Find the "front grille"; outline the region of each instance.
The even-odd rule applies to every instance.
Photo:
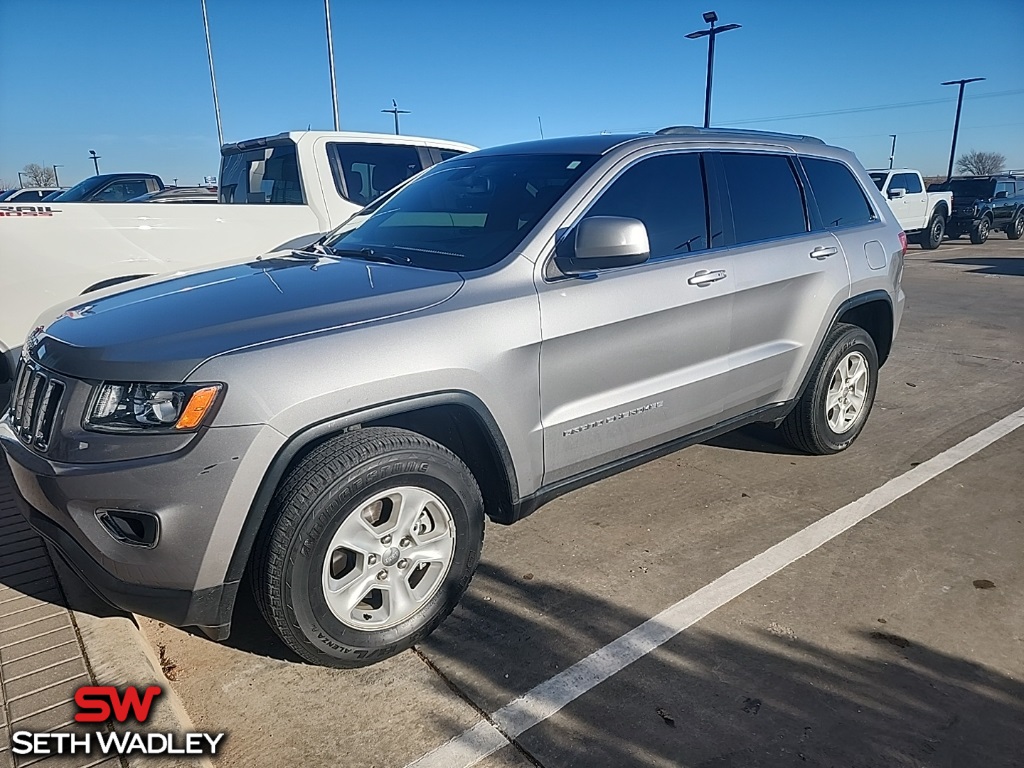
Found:
[[[19,365],[14,388],[12,394],[12,426],[22,441],[41,450],[46,450],[50,442],[59,406],[65,391],[65,384],[34,363],[23,358]]]

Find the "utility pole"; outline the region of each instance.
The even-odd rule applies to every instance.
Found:
[[[949,161],[946,181],[948,182],[952,177],[959,126],[965,85],[972,82],[982,81],[987,78],[971,78],[944,82],[940,85],[959,85],[959,89],[957,106]]]
[[[201,0],[204,28],[208,54],[208,59],[216,121],[218,140],[218,150],[223,144],[223,136],[218,94],[215,77],[211,43],[210,36],[207,13],[206,0]]]
[[[896,145],[897,135],[890,135],[892,142],[890,155],[889,162],[889,169],[893,168],[894,161],[894,157]]]
[[[94,162],[95,175],[99,175],[98,161],[102,156],[98,156],[95,150],[89,150],[90,159]]]
[[[340,126],[338,100],[335,71],[335,64],[333,48],[333,41],[331,27],[331,21],[330,4],[329,0],[324,0],[326,25],[326,32],[329,64],[330,80],[332,98],[334,125],[334,131],[340,131]]]
[[[698,39],[705,36],[709,38],[706,83],[704,122],[704,128],[710,127],[711,102],[715,43],[716,36],[722,33],[740,28],[739,24],[729,24],[716,28],[715,23],[718,19],[716,12],[711,11],[703,13],[703,20],[710,25],[710,29],[696,31],[686,35],[687,39]]]
[[[544,139],[544,134],[541,116],[538,116],[538,122],[540,134],[541,139]]]
[[[65,167],[62,165],[56,165],[56,164],[52,166],[54,172],[55,182],[55,186],[60,188],[59,179],[57,169],[60,167]]]
[[[19,182],[20,189],[25,187],[24,181],[22,177],[23,176],[23,172],[18,172]]]
[[[392,113],[394,117],[395,135],[400,135],[399,122],[399,114],[411,114],[409,110],[398,109],[396,100],[393,99],[393,107],[390,109],[384,109],[380,111],[383,113]]]

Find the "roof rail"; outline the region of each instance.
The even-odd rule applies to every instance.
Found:
[[[657,131],[656,135],[704,135],[725,134],[739,138],[746,137],[772,139],[784,139],[794,141],[802,141],[822,144],[826,143],[821,139],[813,136],[796,134],[781,133],[768,131],[722,128],[706,128],[694,126],[670,126]]]

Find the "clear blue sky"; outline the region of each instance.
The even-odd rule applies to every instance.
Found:
[[[816,134],[855,151],[866,166],[887,165],[891,132],[899,135],[896,163],[940,174],[947,162],[957,89],[938,85],[946,79],[981,76],[989,80],[968,86],[958,148],[1000,151],[1012,168],[1024,168],[1024,8],[1023,0],[838,2],[639,0],[629,3],[594,0],[331,0],[342,128],[390,132],[393,118],[380,112],[394,98],[413,114],[403,116],[403,132],[489,145],[537,138],[539,115],[546,135],[657,129],[668,124],[701,124],[707,42],[686,40],[684,34],[704,26],[700,13],[714,7],[722,22],[744,26],[717,39],[713,123]],[[62,184],[74,183],[93,172],[87,150],[99,152],[101,171],[152,171],[185,185],[217,173],[218,150],[199,0],[0,0],[0,179],[10,182],[26,163],[59,164]],[[332,123],[322,0],[207,0],[226,142]],[[911,103],[907,106],[765,121],[769,118]]]

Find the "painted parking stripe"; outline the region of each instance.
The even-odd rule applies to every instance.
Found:
[[[409,764],[406,768],[467,768],[500,749],[529,729],[553,715],[568,704],[716,610],[790,564],[813,551],[860,522],[1024,425],[1024,407],[905,473],[892,479],[859,499],[820,519],[744,563],[553,677],[543,682],[443,745]]]

